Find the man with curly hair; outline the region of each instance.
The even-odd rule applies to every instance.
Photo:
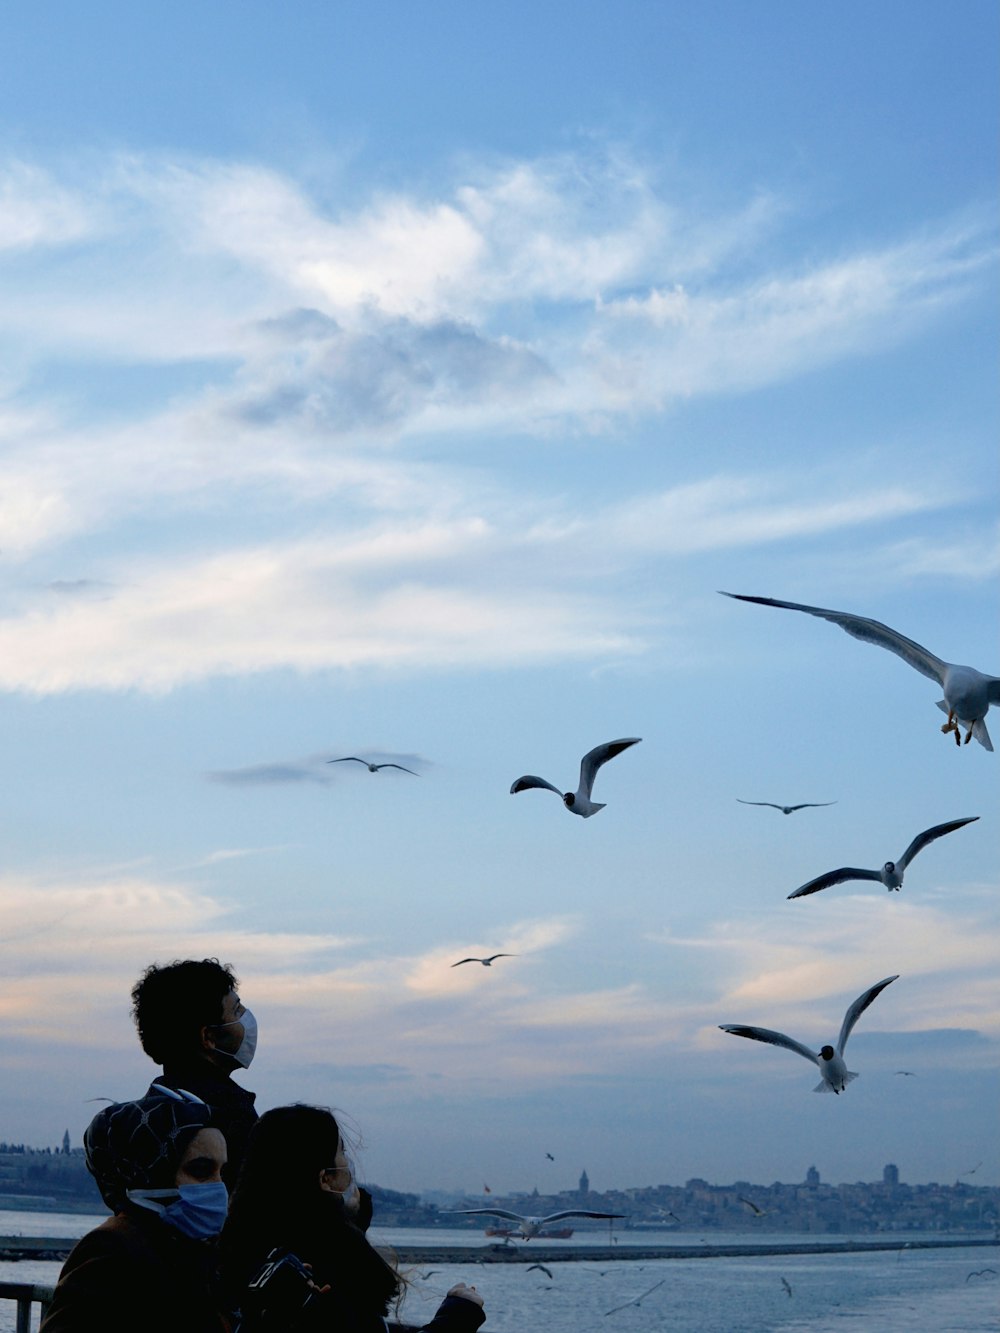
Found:
[[[253,1057],[257,1038],[257,1019],[243,1006],[238,993],[238,980],[231,967],[213,958],[198,960],[178,960],[163,966],[151,964],[132,988],[132,1013],[144,1052],[164,1070],[154,1083],[195,1094],[213,1110],[213,1121],[225,1134],[228,1150],[225,1178],[230,1186],[236,1180],[250,1130],[258,1117],[254,1107],[255,1095],[232,1080],[234,1072],[248,1067]]]

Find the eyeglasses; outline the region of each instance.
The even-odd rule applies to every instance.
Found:
[[[348,1193],[355,1179],[355,1172],[353,1164],[348,1160],[345,1164],[326,1167],[323,1171],[330,1177],[334,1190],[339,1193]]]

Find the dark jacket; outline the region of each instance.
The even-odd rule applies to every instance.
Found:
[[[401,1284],[393,1271],[356,1226],[345,1218],[340,1204],[331,1196],[318,1196],[313,1205],[294,1217],[258,1214],[252,1222],[237,1206],[232,1211],[221,1241],[222,1268],[231,1307],[240,1307],[244,1315],[241,1333],[262,1333],[273,1328],[283,1333],[371,1333],[415,1329],[415,1325],[395,1323],[383,1317]],[[485,1313],[475,1302],[459,1297],[447,1297],[431,1321],[419,1327],[434,1333],[473,1333],[485,1321]],[[249,1290],[247,1285],[259,1272],[270,1253],[289,1253],[308,1266],[315,1287],[329,1289],[314,1295],[303,1310],[308,1283],[302,1278],[295,1282],[286,1269],[280,1276],[290,1280],[267,1284],[264,1290]],[[269,1292],[282,1293],[272,1302]]]
[[[42,1323],[40,1333],[171,1333],[226,1333],[230,1326],[220,1310],[215,1290],[215,1246],[188,1238],[153,1214],[139,1216],[138,1210],[113,1216],[77,1242],[62,1268],[51,1305]]]
[[[169,1066],[154,1082],[176,1090],[183,1089],[204,1100],[213,1111],[213,1124],[223,1132],[227,1143],[228,1161],[223,1177],[231,1194],[236,1182],[246,1149],[249,1133],[259,1117],[255,1107],[255,1095],[207,1064],[193,1064],[186,1066]],[[152,1084],[146,1095],[155,1095]]]

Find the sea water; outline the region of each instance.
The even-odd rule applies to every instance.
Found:
[[[485,1333],[595,1333],[599,1330],[675,1330],[680,1333],[898,1333],[996,1333],[1000,1330],[1000,1253],[994,1245],[922,1250],[909,1248],[905,1236],[895,1250],[863,1253],[654,1260],[630,1260],[624,1256],[632,1246],[749,1244],[746,1234],[701,1236],[674,1231],[619,1234],[615,1259],[543,1260],[551,1275],[529,1266],[535,1262],[531,1243],[519,1245],[520,1263],[476,1263],[486,1244],[481,1234],[465,1231],[393,1229],[371,1233],[374,1242],[402,1249],[417,1245],[469,1247],[469,1263],[403,1265],[409,1283],[401,1317],[418,1326],[430,1319],[449,1287],[460,1281],[475,1286],[485,1298]],[[76,1215],[0,1212],[0,1231],[6,1234],[79,1236],[103,1219]],[[60,1269],[58,1262],[0,1262],[0,1281],[54,1284]],[[14,1333],[14,1304],[0,1302],[0,1333]],[[606,1233],[578,1233],[570,1244],[607,1247]],[[760,1237],[760,1243],[791,1243],[796,1236]],[[546,1242],[548,1254],[558,1244]]]

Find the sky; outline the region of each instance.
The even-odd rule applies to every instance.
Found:
[[[792,3],[380,4],[216,0],[151,7],[110,1],[98,7],[35,5],[7,13],[0,63],[0,718],[5,771],[0,906],[0,1137],[41,1145],[80,1140],[97,1096],[139,1096],[154,1073],[131,1028],[128,991],[148,963],[213,955],[234,966],[261,1033],[253,1068],[237,1077],[263,1108],[301,1099],[335,1107],[362,1140],[362,1174],[389,1188],[557,1192],[588,1171],[594,1190],[686,1181],[875,1180],[892,1160],[904,1181],[997,1183],[1000,912],[996,856],[997,754],[941,736],[935,683],[820,619],[720,598],[720,589],[851,611],[883,621],[947,659],[997,673],[998,10],[986,0],[807,6]],[[816,1047],[834,1038],[850,1001],[894,973],[851,1037],[848,1065],[862,1074],[843,1097],[814,1097],[816,1070],[791,1053],[723,1034],[724,1022],[774,1027]],[[836,865],[881,866],[933,823],[981,817],[920,853],[898,895],[861,881],[788,903],[791,890]],[[572,789],[584,751],[619,736],[642,739],[599,773],[596,817],[573,819],[547,791],[508,792],[524,772]],[[789,816],[737,801],[836,802]],[[404,765],[411,773],[326,762],[349,755]],[[491,969],[454,961],[501,952]]]

